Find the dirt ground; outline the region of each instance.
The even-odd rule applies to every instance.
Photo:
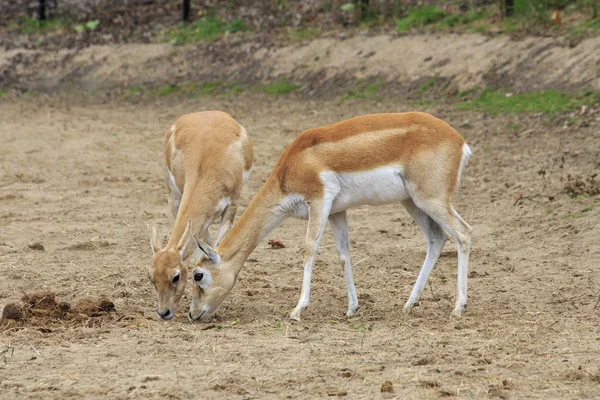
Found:
[[[211,323],[191,323],[185,314],[190,298],[184,296],[181,312],[170,322],[156,320],[154,289],[145,275],[151,259],[147,226],[155,222],[165,234],[171,226],[161,172],[163,131],[182,113],[215,108],[229,112],[246,127],[255,145],[255,167],[243,195],[244,208],[260,187],[283,149],[301,130],[366,113],[415,110],[414,106],[392,102],[358,101],[346,103],[254,95],[178,100],[172,97],[133,104],[42,96],[33,98],[6,96],[0,100],[0,303],[19,303],[24,293],[47,290],[54,292],[57,301],[74,303],[83,299],[105,297],[115,303],[115,313],[64,320],[53,316],[6,323],[0,329],[0,386],[3,398],[237,398],[424,398],[453,396],[469,398],[600,398],[600,339],[599,322],[600,198],[557,194],[552,202],[539,194],[556,195],[566,183],[567,176],[589,176],[600,169],[600,123],[592,121],[587,127],[566,128],[540,116],[488,116],[474,112],[460,113],[443,106],[427,110],[449,121],[465,136],[474,151],[454,206],[474,228],[470,270],[468,311],[462,319],[450,319],[456,293],[456,251],[448,241],[419,308],[410,316],[401,312],[425,256],[425,240],[401,205],[352,209],[349,214],[352,255],[360,308],[356,317],[346,319],[346,290],[330,230],[324,236],[313,277],[311,304],[298,324],[287,319],[300,294],[302,247],[306,222],[289,220],[260,245],[248,260],[234,289]],[[283,240],[286,249],[269,249],[267,239]]]

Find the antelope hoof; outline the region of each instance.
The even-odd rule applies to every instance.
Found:
[[[358,308],[358,304],[357,304],[349,307],[347,312],[346,315],[349,318],[353,316],[356,312]]]
[[[456,317],[461,317],[467,306],[466,304],[462,305],[461,304],[457,304],[452,313],[451,316]]]
[[[413,309],[417,307],[419,307],[419,301],[412,303],[411,302],[407,302],[405,306],[403,307],[403,311],[405,314],[409,314],[412,313]]]
[[[300,311],[294,310],[290,312],[290,319],[294,320],[298,322],[300,321]]]

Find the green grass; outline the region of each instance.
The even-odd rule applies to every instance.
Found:
[[[257,87],[256,90],[261,91],[265,93],[276,95],[281,95],[290,93],[296,90],[298,87],[297,85],[292,83],[286,79],[281,79],[275,82]]]
[[[176,85],[166,85],[155,90],[154,93],[157,96],[162,97],[171,95],[177,93],[180,89],[180,87]]]
[[[196,98],[204,96],[213,96],[221,94],[230,95],[240,94],[243,90],[237,82],[225,82],[218,80],[203,83],[199,82],[192,82],[179,85],[167,85],[154,89],[147,87],[143,88],[138,86],[130,87],[123,95],[123,99],[130,99],[141,95],[142,97],[151,96],[164,97],[179,93],[182,96],[188,98]]]
[[[204,41],[211,41],[220,37],[226,32],[236,33],[248,30],[248,26],[245,22],[238,19],[235,19],[226,24],[217,18],[209,16],[202,17],[196,22],[189,24],[182,24],[171,31],[171,43],[175,45],[193,42]]]
[[[417,90],[417,93],[422,94],[426,93],[429,89],[430,89],[438,82],[439,78],[439,77],[436,76],[428,79],[421,84]]]
[[[86,31],[86,30],[91,31],[95,30],[98,26],[100,24],[100,20],[95,19],[97,20],[93,20],[87,21],[88,22],[82,24],[78,24],[74,26],[73,27],[74,30],[79,33]]]
[[[553,90],[516,94],[509,96],[502,91],[495,91],[491,89],[486,89],[479,96],[472,100],[460,103],[457,106],[459,110],[469,110],[473,109],[492,114],[529,113],[537,113],[539,112],[552,115],[563,113],[585,104],[593,104],[600,95],[600,92],[594,92],[588,93],[578,96],[572,96],[564,92]]]
[[[412,10],[407,16],[399,21],[395,29],[399,32],[403,32],[412,29],[436,23],[442,20],[446,17],[446,13],[441,9],[437,7],[421,7]]]
[[[210,95],[214,94],[216,92],[223,87],[223,82],[221,81],[216,81],[212,82],[208,82],[202,85],[201,89],[203,93],[203,94]]]
[[[587,35],[592,34],[597,34],[600,30],[600,15],[594,19],[588,20],[571,27],[570,28],[567,35],[570,39],[582,38]],[[597,75],[600,75],[600,70],[598,70]]]
[[[376,82],[368,83],[360,79],[355,82],[355,87],[347,91],[342,98],[342,103],[350,99],[362,99],[366,98],[369,99],[373,99],[383,84],[380,82]]]
[[[7,94],[8,92],[8,90],[2,89],[0,89],[0,98]]]
[[[439,22],[438,27],[448,29],[454,28],[458,26],[464,26],[469,25],[477,21],[488,18],[491,16],[489,12],[483,11],[470,10],[466,13],[458,14],[448,15]]]
[[[57,31],[63,30],[67,30],[71,28],[71,22],[69,18],[65,17],[60,17],[50,18],[46,20],[40,21],[34,18],[26,17],[22,17],[19,23],[19,30],[24,34],[38,34]]]
[[[291,31],[291,37],[294,39],[298,40],[311,39],[315,38],[319,36],[321,32],[319,28],[308,28],[306,29],[302,29]]]
[[[464,90],[457,93],[457,98],[462,99],[463,99],[470,96],[474,93],[478,91],[480,87],[478,86],[480,85],[476,85],[470,89]]]
[[[129,99],[139,94],[141,94],[142,90],[140,87],[132,87],[128,89],[128,90],[123,96],[124,98]]]
[[[473,25],[477,22],[489,19],[494,15],[488,10],[474,10],[472,9],[467,12],[456,14],[448,14],[443,10],[437,7],[420,7],[409,12],[408,16],[398,21],[396,28],[397,31],[402,32],[430,25],[435,25],[438,29],[449,30],[462,26],[471,28],[473,30],[480,31],[485,30],[485,25]]]
[[[514,131],[519,131],[517,130],[521,129],[521,125],[517,123],[513,123],[509,125],[508,128]]]

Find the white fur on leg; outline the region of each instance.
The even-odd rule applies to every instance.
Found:
[[[452,313],[455,316],[461,316],[467,305],[467,292],[468,270],[468,262],[470,250],[470,238],[464,239],[466,240],[457,241],[458,265],[458,276],[457,281],[458,295],[455,307]]]
[[[348,230],[347,215],[345,211],[330,215],[329,219],[333,232],[340,260],[343,265],[344,277],[347,288],[348,302],[348,310],[346,316],[351,317],[355,313],[359,306],[352,273],[350,252],[349,245],[349,237]]]
[[[416,281],[411,292],[410,296],[403,309],[404,313],[409,313],[419,302],[430,275],[441,253],[443,247],[447,238],[445,234],[436,222],[431,219],[425,212],[418,208],[412,200],[402,202],[406,209],[413,218],[423,232],[427,240],[427,254]]]
[[[300,299],[296,307],[290,312],[290,318],[300,322],[300,315],[303,309],[307,307],[309,303],[311,278],[312,278],[312,269],[319,244],[331,209],[332,201],[332,197],[325,196],[323,208],[320,213],[311,212],[309,218],[308,228],[307,232],[305,253],[307,256],[305,259],[303,281]],[[317,226],[316,233],[311,229],[316,222]],[[315,222],[314,218],[319,218]]]

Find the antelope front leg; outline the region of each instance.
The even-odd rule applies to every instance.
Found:
[[[291,311],[290,318],[300,322],[300,314],[309,304],[310,290],[312,271],[318,246],[322,236],[332,204],[332,200],[324,200],[319,202],[314,202],[310,204],[309,219],[305,246],[304,267],[304,271],[301,294],[299,301],[295,309]]]

